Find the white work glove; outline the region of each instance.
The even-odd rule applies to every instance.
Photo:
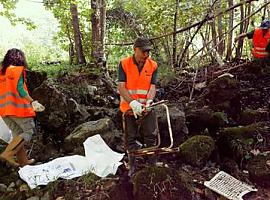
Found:
[[[45,110],[45,107],[36,100],[32,102],[31,103],[31,104],[35,112],[41,112]]]
[[[145,108],[146,106],[146,108],[152,105],[153,101],[152,99],[148,99],[146,102]]]
[[[137,116],[141,116],[143,111],[143,104],[142,104],[136,100],[134,100],[129,103],[129,104],[132,109],[133,113],[135,118],[137,119]]]

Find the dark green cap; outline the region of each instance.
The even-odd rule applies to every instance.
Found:
[[[151,45],[151,43],[149,39],[144,37],[138,37],[134,42],[134,48],[137,47],[141,49],[143,51],[149,51],[153,49]]]

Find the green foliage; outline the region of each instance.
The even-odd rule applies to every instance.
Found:
[[[86,185],[91,187],[91,186],[95,185],[95,184],[100,178],[94,174],[90,172],[87,173],[81,177],[80,176],[79,180],[83,181]]]
[[[15,13],[13,11],[16,7],[16,5],[18,1],[16,0],[8,0],[10,1],[5,0],[1,0],[0,3],[0,16],[4,16],[5,17],[9,20],[11,24],[15,26],[17,24],[22,24],[26,25],[26,26],[28,30],[32,30],[36,28],[35,24],[29,19],[22,17],[17,17]]]
[[[40,63],[32,65],[30,65],[30,68],[33,70],[43,72],[47,72],[45,73],[49,76],[47,77],[56,77],[61,76],[68,73],[73,72],[75,72],[81,69],[81,66],[79,65],[70,65],[70,64],[66,62],[62,62],[61,64],[56,64],[48,65]]]
[[[160,65],[158,69],[158,76],[159,82],[161,86],[162,87],[163,87],[169,83],[170,82],[174,80],[175,80],[176,76],[176,74],[174,70],[171,66],[164,65]]]

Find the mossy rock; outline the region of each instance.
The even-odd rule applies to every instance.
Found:
[[[219,149],[221,154],[232,158],[237,162],[241,162],[241,160],[247,156],[252,148],[252,144],[254,143],[254,132],[258,129],[258,125],[256,124],[252,124],[248,126],[232,127],[226,128],[221,131],[220,133],[220,137],[217,142],[218,149]]]
[[[269,187],[270,185],[270,165],[267,165],[267,160],[270,160],[270,155],[268,154],[267,156],[263,155],[259,155],[253,158],[248,162],[247,167],[251,181],[253,181],[260,185],[265,187]]]
[[[209,136],[201,135],[197,135],[190,138],[182,144],[178,147],[180,147],[180,151],[179,153],[181,158],[188,163],[194,166],[202,166],[209,158],[215,148],[215,143],[213,139]]]
[[[208,108],[201,108],[203,109],[192,110],[186,113],[186,121],[189,132],[192,134],[196,133],[196,134],[201,132],[205,130],[208,126],[213,113],[213,111]]]
[[[209,90],[208,94],[205,96],[212,102],[218,104],[228,100],[230,100],[234,98],[238,95],[239,91],[239,83],[236,79],[229,76],[223,76],[221,77],[216,79],[210,82],[208,86]]]
[[[176,170],[170,168],[160,167],[147,167],[136,173],[133,179],[134,185],[134,195],[136,200],[154,200],[158,199],[175,200],[192,200],[192,194],[191,190],[190,185],[183,181],[181,177]]]
[[[214,113],[213,113],[210,119],[208,127],[209,131],[211,135],[214,135],[220,127],[224,127],[228,122],[228,119],[226,113],[222,112],[216,112]]]
[[[242,125],[246,125],[254,123],[261,121],[268,121],[269,119],[269,114],[268,112],[263,110],[258,110],[246,109],[240,114],[240,118],[239,123]]]

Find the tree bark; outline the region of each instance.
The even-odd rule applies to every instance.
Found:
[[[70,9],[72,17],[72,22],[74,33],[74,37],[76,53],[77,55],[79,65],[80,64],[85,64],[86,62],[83,52],[82,42],[80,29],[79,26],[79,21],[78,14],[77,5],[73,3],[70,4]]]
[[[171,62],[172,67],[176,67],[177,64],[176,59],[177,43],[177,33],[176,35],[177,26],[178,14],[179,8],[178,10],[179,6],[179,0],[176,0],[175,5],[174,23],[174,27],[173,42],[172,60],[172,64]]]
[[[105,0],[101,0],[100,15],[101,26],[99,27],[101,27],[101,31],[99,32],[101,32],[100,36],[101,44],[102,57],[105,57],[104,53],[105,47],[105,40],[106,24],[106,2]]]
[[[222,57],[224,52],[224,48],[225,44],[224,42],[220,42],[221,41],[223,40],[222,35],[223,35],[222,31],[223,32],[222,20],[222,16],[220,14],[217,18],[218,32],[218,37],[219,35],[218,39],[219,43],[220,43],[218,46],[218,52],[222,59]],[[222,2],[223,1],[219,0],[217,1],[217,5],[218,13],[221,12],[222,12]]]
[[[226,60],[231,60],[232,52],[233,32],[230,32],[228,35],[227,47]],[[234,11],[235,10],[231,10],[229,14],[229,29],[232,29],[233,27]],[[229,7],[233,6],[233,2],[234,4],[233,0],[228,0],[228,5]]]
[[[236,59],[240,59],[241,57],[243,45],[243,40],[241,37],[238,42],[238,44],[236,50]],[[245,17],[244,9],[244,5],[243,4],[240,8],[240,20],[242,21]],[[244,22],[240,24],[240,30],[239,34],[242,34],[244,31],[243,32],[244,28]]]

